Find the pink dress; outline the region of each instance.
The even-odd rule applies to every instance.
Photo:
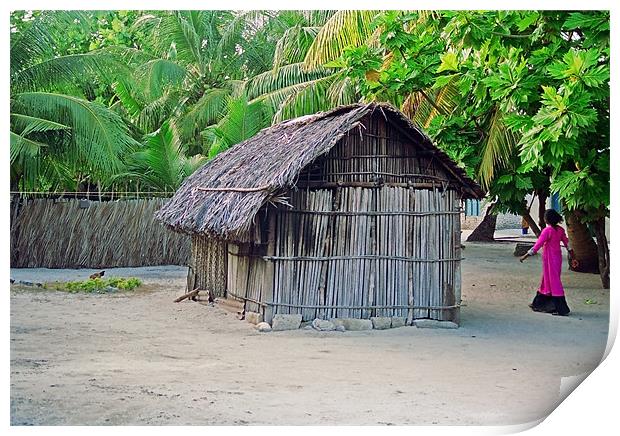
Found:
[[[543,247],[542,260],[543,267],[539,293],[544,295],[556,297],[562,297],[565,295],[561,279],[562,259],[562,255],[560,242],[562,242],[567,249],[568,247],[568,239],[563,228],[559,226],[555,227],[548,225],[541,233],[537,241],[530,251],[530,254],[535,254]]]

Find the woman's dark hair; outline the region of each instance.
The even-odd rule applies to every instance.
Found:
[[[563,221],[562,217],[558,212],[553,209],[547,209],[544,214],[544,218],[545,222],[555,227],[556,226]]]

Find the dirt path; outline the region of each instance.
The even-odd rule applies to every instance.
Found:
[[[593,370],[602,355],[607,337],[609,304],[607,291],[601,290],[598,276],[566,273],[564,279],[571,316],[565,318],[531,312],[527,306],[537,284],[540,271],[540,258],[520,265],[512,255],[512,245],[468,245],[464,253],[462,327],[456,330],[433,330],[408,327],[383,331],[357,332],[330,332],[298,331],[261,334],[223,309],[190,302],[171,303],[184,289],[185,269],[176,267],[123,270],[122,275],[143,276],[152,290],[131,295],[78,295],[49,291],[11,291],[11,423],[15,425],[53,425],[322,424],[518,424],[538,419],[557,403],[561,378]],[[12,278],[35,281],[48,279],[84,277],[84,271],[11,270]]]

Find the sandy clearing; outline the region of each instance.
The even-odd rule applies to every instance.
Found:
[[[86,425],[329,424],[518,424],[538,419],[557,403],[561,378],[591,371],[599,362],[606,344],[609,308],[608,291],[601,290],[599,276],[570,273],[563,275],[572,316],[565,318],[531,312],[527,306],[541,273],[539,257],[521,265],[512,255],[512,244],[468,244],[464,253],[462,326],[457,330],[432,330],[409,327],[371,332],[332,332],[298,331],[261,334],[223,309],[190,302],[171,303],[184,291],[186,268],[168,267],[108,270],[106,274],[143,277],[153,290],[132,295],[78,295],[49,291],[11,291],[11,424],[16,425]],[[35,281],[85,278],[92,270],[11,270],[11,278]],[[588,298],[598,304],[584,304]]]

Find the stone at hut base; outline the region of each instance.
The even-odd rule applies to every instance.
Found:
[[[263,316],[261,313],[255,312],[246,312],[245,315],[245,320],[250,323],[256,325],[262,322],[263,320]]]
[[[355,331],[372,330],[373,326],[372,321],[369,319],[344,318],[338,318],[338,320],[342,322],[336,324],[336,319],[330,319],[336,326],[343,325],[347,331]]]
[[[419,328],[435,328],[452,329],[456,329],[459,327],[456,323],[449,321],[441,321],[429,319],[419,319],[414,321],[414,325]]]
[[[333,323],[336,328],[340,327],[338,326],[342,326],[344,327],[342,319],[338,318],[330,318],[329,321]]]
[[[374,329],[381,330],[385,329],[389,329],[391,326],[391,321],[392,323],[391,317],[370,317]]]
[[[266,322],[261,322],[257,324],[256,325],[256,329],[260,332],[268,332],[272,331],[272,327]]]
[[[317,318],[312,321],[312,325],[314,329],[321,331],[331,331],[335,330],[336,326],[330,321],[328,320],[324,320]]]
[[[514,253],[513,251],[514,256],[522,256],[526,254],[534,245],[534,243],[517,243],[515,246]]]
[[[339,325],[335,327],[335,331],[341,332],[345,332],[346,331],[346,327],[345,329],[344,325]]]
[[[404,317],[392,317],[391,320],[391,328],[395,328],[402,327],[406,325],[406,318]]]
[[[272,326],[273,331],[296,330],[299,328],[302,320],[302,314],[277,314],[273,317]]]

